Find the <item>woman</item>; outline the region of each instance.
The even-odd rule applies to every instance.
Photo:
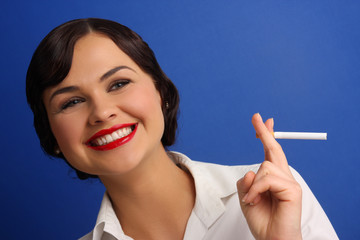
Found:
[[[253,116],[252,123],[264,146],[266,159],[261,165],[229,167],[192,161],[183,154],[166,151],[166,147],[174,143],[177,124],[176,120],[179,98],[175,87],[162,71],[148,45],[135,33],[126,27],[111,21],[100,19],[81,19],[68,22],[56,28],[47,35],[34,53],[27,74],[27,98],[34,115],[34,125],[43,148],[49,155],[62,158],[75,170],[80,180],[98,176],[106,190],[95,228],[83,239],[272,239],[337,239],[336,235],[323,211],[301,177],[288,166],[286,158],[280,146],[270,134],[273,129],[273,120],[269,119],[264,124],[259,113]]]

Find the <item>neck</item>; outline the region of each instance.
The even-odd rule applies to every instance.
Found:
[[[182,239],[186,226],[187,221],[191,213],[195,200],[195,189],[193,180],[191,176],[176,166],[163,149],[154,158],[145,160],[135,169],[130,173],[123,176],[100,177],[106,188],[112,202],[115,211],[125,233],[136,239],[140,239],[144,237],[147,239],[176,239],[175,236]]]

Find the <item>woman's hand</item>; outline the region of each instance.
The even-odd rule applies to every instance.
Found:
[[[263,144],[265,155],[265,160],[261,165],[257,173],[250,171],[241,179],[237,183],[239,197],[242,210],[252,233],[256,239],[302,239],[301,232],[301,220],[302,192],[301,188],[292,175],[289,168],[286,157],[281,147],[272,135],[274,122],[271,118],[264,124],[260,114],[255,114],[252,119],[253,124],[256,132]]]

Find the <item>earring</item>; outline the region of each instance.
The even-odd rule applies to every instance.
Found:
[[[169,102],[167,101],[165,101],[165,108],[168,109],[169,109]]]
[[[59,155],[61,152],[59,148],[57,147],[56,146],[55,153],[57,155]]]

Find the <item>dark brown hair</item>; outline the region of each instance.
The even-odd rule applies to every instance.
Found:
[[[72,62],[73,52],[75,43],[82,37],[92,32],[103,34],[107,36],[145,72],[151,76],[154,82],[156,88],[159,92],[162,99],[162,107],[165,124],[165,129],[161,141],[164,147],[171,146],[175,141],[177,126],[177,118],[179,102],[179,95],[177,89],[171,81],[165,74],[160,67],[153,52],[145,41],[137,34],[127,27],[113,21],[102,19],[92,18],[69,21],[53,29],[41,42],[35,51],[32,58],[27,72],[26,81],[26,87],[27,101],[34,115],[34,126],[42,147],[45,152],[51,156],[62,158],[72,167],[61,153],[56,155],[57,142],[51,130],[45,107],[43,103],[43,91],[50,87],[55,86],[65,79],[69,72]],[[97,176],[88,174],[75,169],[77,176],[81,179],[86,179],[90,177],[96,178]]]

